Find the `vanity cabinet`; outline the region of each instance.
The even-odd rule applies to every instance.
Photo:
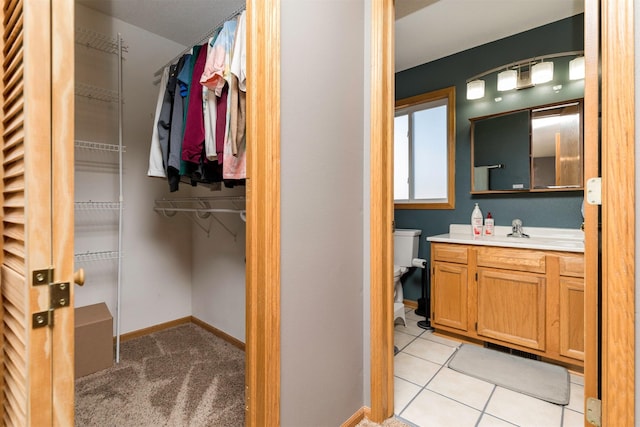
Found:
[[[565,256],[559,258],[559,326],[560,330],[559,345],[559,351],[561,355],[577,359],[584,361],[584,330],[585,326],[584,311],[584,299],[585,295],[584,284],[584,256]]]
[[[466,332],[468,328],[467,323],[467,282],[468,268],[464,265],[442,262],[438,262],[434,267],[434,275],[440,285],[435,290],[435,302],[433,310],[433,321],[438,324],[451,327]]]
[[[473,340],[489,342],[578,366],[584,365],[584,258],[582,254],[554,251],[431,242],[432,267],[431,288],[432,324],[437,331],[448,333]]]
[[[458,245],[437,245],[432,248],[433,258],[438,261],[433,263],[433,273],[432,283],[437,282],[439,286],[432,288],[432,298],[434,302],[431,315],[433,323],[465,332],[468,330],[468,273],[467,258],[468,252],[466,247]]]
[[[537,350],[545,351],[545,307],[546,299],[545,278],[527,273],[494,269],[479,267],[477,285],[477,332],[479,336],[491,338]]]

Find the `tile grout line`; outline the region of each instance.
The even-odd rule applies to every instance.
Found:
[[[413,426],[416,425],[404,419],[401,414],[405,413],[408,408],[423,391],[427,390],[433,393],[474,410],[478,411],[478,409],[456,399],[450,396],[445,395],[433,390],[426,389],[434,379],[448,364],[453,358],[459,349],[459,346],[452,347],[439,341],[429,339],[426,335],[427,330],[424,330],[417,336],[410,334],[413,338],[404,346],[398,352],[398,354],[403,353],[406,355],[414,357],[433,363],[438,363],[425,358],[406,352],[407,347],[416,341],[416,339],[420,338],[439,345],[452,348],[453,352],[447,359],[429,379],[426,383],[422,386],[413,382],[399,377],[395,377],[408,383],[419,387],[419,391],[406,403],[396,417]],[[504,422],[516,426],[511,422],[503,419],[487,412],[487,408],[497,389],[498,385],[490,383],[493,387],[490,394],[482,409],[476,422],[474,427],[478,427],[485,414]],[[585,415],[570,408],[566,405],[562,405],[562,408],[559,427],[562,427],[565,418],[565,414],[567,410],[580,415]],[[580,387],[584,387],[581,383],[571,381],[573,377],[570,377],[570,384]]]
[[[426,388],[432,381],[442,370],[453,357],[457,351],[457,347],[453,352],[428,381],[420,389],[409,401],[398,414],[399,417],[411,404],[415,400],[419,394],[423,392]],[[464,405],[464,403],[455,400],[436,392],[433,392],[456,402]],[[404,353],[414,357],[418,357],[408,353]],[[428,362],[434,363],[434,362],[424,359],[420,358],[420,359],[430,361]],[[416,384],[406,380],[404,380],[412,384]]]

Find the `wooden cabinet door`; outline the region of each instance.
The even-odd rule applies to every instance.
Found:
[[[560,277],[560,347],[559,352],[562,355],[584,361],[584,342],[585,338],[584,331],[584,280],[580,278],[576,278]]]
[[[545,278],[534,274],[483,268],[478,268],[477,305],[477,331],[478,335],[539,350],[545,350]]]
[[[466,265],[439,262],[435,262],[432,277],[432,321],[437,325],[446,326],[464,331],[468,331],[467,314],[468,310],[467,295],[468,269]]]
[[[2,135],[0,195],[3,210],[1,263],[2,325],[1,383],[2,425],[31,426],[72,426],[74,421],[73,282],[73,50],[73,0],[44,0],[36,1],[2,0],[2,92]],[[70,289],[69,297],[51,298],[52,281],[60,285],[57,290]],[[54,302],[59,306],[51,312]]]

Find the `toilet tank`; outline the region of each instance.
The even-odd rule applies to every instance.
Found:
[[[408,267],[412,266],[412,260],[418,256],[419,238],[421,234],[421,230],[415,229],[396,229],[394,232],[394,265]]]

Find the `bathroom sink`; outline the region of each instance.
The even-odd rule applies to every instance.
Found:
[[[506,235],[511,233],[511,227],[495,227],[495,236],[483,236],[474,238],[472,234],[470,225],[456,224],[450,224],[450,233],[428,237],[427,241],[445,242],[478,245],[512,247],[548,250],[579,252],[584,252],[584,237],[583,232],[577,229],[546,228],[538,227],[524,227],[523,232],[531,237],[511,237]]]

